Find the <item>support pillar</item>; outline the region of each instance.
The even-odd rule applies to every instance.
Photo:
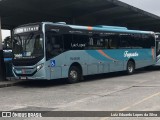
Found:
[[[6,80],[6,71],[4,61],[3,52],[2,39],[1,25],[1,16],[0,19],[0,81]]]
[[[76,23],[76,22],[75,18],[72,18],[72,24],[75,25]]]

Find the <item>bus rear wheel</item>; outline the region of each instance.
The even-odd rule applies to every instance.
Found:
[[[129,74],[133,74],[135,70],[135,63],[132,61],[128,61],[127,66],[127,73]]]
[[[75,66],[71,66],[69,70],[68,77],[68,81],[66,81],[70,84],[76,83],[80,81],[82,75],[80,69],[79,68]]]

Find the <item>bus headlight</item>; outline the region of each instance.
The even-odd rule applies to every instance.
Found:
[[[37,71],[38,71],[42,68],[44,64],[41,64],[37,66]]]

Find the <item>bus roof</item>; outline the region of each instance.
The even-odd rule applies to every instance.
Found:
[[[134,30],[130,30],[125,27],[113,26],[108,26],[100,25],[91,27],[93,26],[81,26],[71,25],[67,25],[70,27],[74,29],[89,30],[103,31],[110,32],[116,32],[131,33],[136,33],[147,34],[151,34],[155,33],[151,31],[146,31]]]
[[[128,33],[135,33],[139,34],[137,33],[144,34],[154,34],[154,32],[152,31],[148,31],[134,30],[130,30],[126,27],[114,26],[98,25],[94,26],[87,26],[73,25],[66,24],[65,22],[59,22],[55,23],[51,22],[42,22],[42,24],[47,24],[56,25],[69,27],[73,29],[80,30],[89,30],[102,31],[111,32],[115,32],[119,33],[117,32]],[[35,23],[30,23],[33,24]],[[28,23],[27,25],[29,25]]]

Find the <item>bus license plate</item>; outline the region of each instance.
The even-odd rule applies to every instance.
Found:
[[[21,80],[26,80],[28,78],[24,77],[20,77]]]

